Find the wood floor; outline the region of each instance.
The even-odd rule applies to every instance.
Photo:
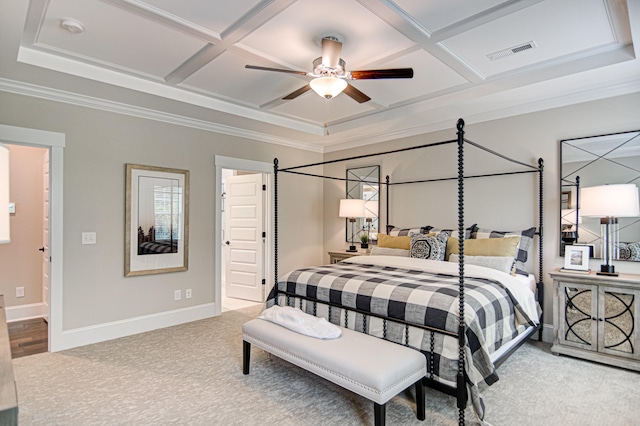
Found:
[[[44,319],[39,318],[13,322],[7,324],[8,328],[12,358],[17,358],[40,353],[47,352],[48,348],[48,324]]]

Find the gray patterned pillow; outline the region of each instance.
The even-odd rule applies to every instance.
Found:
[[[412,233],[421,234],[426,234],[426,227],[407,228],[403,228],[397,227],[393,225],[387,225],[387,234],[391,236],[408,236]]]
[[[432,236],[416,233],[411,233],[410,236],[411,240],[410,247],[410,257],[415,258],[427,259],[444,261],[448,236],[444,233],[442,233]]]
[[[435,227],[431,226],[423,227],[423,233],[446,233],[450,237],[459,238],[457,230],[451,229],[439,229]],[[478,228],[477,224],[473,224],[465,229],[465,239],[471,239],[473,233],[478,231]]]

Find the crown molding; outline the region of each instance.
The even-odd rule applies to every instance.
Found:
[[[448,118],[444,117],[428,124],[372,136],[356,136],[324,147],[324,153],[362,147],[367,145],[416,136],[422,134],[454,128],[458,118],[463,117],[467,125],[471,124],[507,118],[520,115],[573,105],[640,92],[640,79],[631,79],[625,82],[602,86],[545,99],[532,101],[506,107],[501,107],[479,113],[460,114],[459,105],[455,105],[452,109],[457,111],[450,113]]]
[[[0,91],[48,100],[151,120],[232,136],[319,153],[326,153],[361,147],[376,143],[399,139],[451,128],[459,116],[443,117],[437,121],[426,125],[373,135],[356,135],[329,145],[322,146],[308,143],[304,143],[263,133],[215,123],[150,109],[88,96],[18,81],[0,78]],[[465,121],[469,124],[505,118],[555,108],[613,97],[633,93],[640,92],[640,80],[632,79],[625,82],[562,95],[552,98],[524,103],[506,108],[498,108],[477,114],[464,114]]]
[[[173,114],[117,102],[97,98],[18,81],[0,78],[0,91],[64,103],[72,105],[120,114],[193,128],[210,132],[243,138],[315,152],[322,153],[322,147],[303,143],[262,133],[239,128]]]

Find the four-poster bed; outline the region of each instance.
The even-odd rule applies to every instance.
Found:
[[[464,424],[464,410],[470,400],[479,417],[484,417],[484,409],[477,387],[481,382],[490,385],[498,379],[494,369],[530,336],[537,332],[540,340],[542,318],[536,305],[535,297],[510,274],[474,265],[465,265],[465,242],[469,233],[465,228],[464,201],[464,183],[465,179],[533,173],[538,175],[538,258],[537,299],[542,305],[543,297],[542,215],[543,165],[542,159],[534,166],[514,160],[464,138],[464,122],[461,118],[457,124],[457,139],[453,140],[287,168],[279,168],[278,159],[274,160],[275,209],[274,226],[274,270],[276,282],[267,304],[281,304],[298,307],[307,313],[324,317],[337,324],[420,350],[427,357],[427,374],[423,380],[423,384],[457,397],[460,424]],[[343,179],[299,171],[304,168],[457,143],[457,177],[393,182],[388,175],[383,185],[386,189],[386,222],[390,222],[389,191],[394,185],[423,183],[450,180],[457,180],[457,233],[449,230],[445,237],[452,245],[446,252],[457,253],[457,263],[426,259],[392,259],[385,256],[362,256],[331,265],[295,270],[281,277],[278,270],[278,173],[287,173],[331,179]],[[465,176],[464,171],[464,144],[469,144],[499,158],[518,165],[523,170]],[[502,237],[506,244],[512,234],[499,232],[494,237]],[[524,232],[516,241],[525,241]]]

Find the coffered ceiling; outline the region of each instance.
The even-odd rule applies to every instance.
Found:
[[[240,1],[202,0],[177,1],[165,0],[2,0],[0,90],[13,91],[163,120],[266,141],[326,151],[453,127],[458,116],[476,122],[611,96],[640,91],[640,70],[634,42],[640,31],[640,9],[639,0],[467,0],[445,1],[405,0],[244,0]],[[281,98],[309,83],[310,76],[246,69],[245,64],[299,71],[312,71],[312,61],[321,54],[321,38],[332,35],[343,43],[342,55],[347,71],[412,67],[413,79],[357,80],[349,82],[372,99],[360,104],[343,93],[327,101],[311,90],[290,101]]]

